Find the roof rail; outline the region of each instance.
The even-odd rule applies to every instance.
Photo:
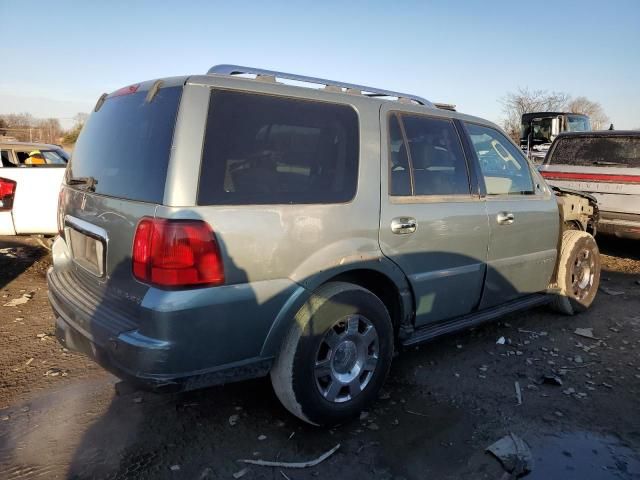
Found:
[[[269,77],[286,79],[301,82],[323,85],[330,87],[360,92],[364,95],[370,97],[395,97],[412,101],[420,105],[435,108],[433,103],[421,97],[409,94],[349,83],[330,80],[288,73],[235,65],[222,64],[214,66],[209,69],[207,74],[238,75],[247,74],[257,75],[256,78],[260,77],[265,78]]]

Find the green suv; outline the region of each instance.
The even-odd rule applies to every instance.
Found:
[[[551,190],[519,150],[495,124],[441,107],[414,95],[266,70],[221,65],[202,75],[168,78],[128,86],[99,99],[78,140],[59,197],[59,236],[53,247],[53,266],[48,275],[51,304],[56,316],[58,340],[69,349],[84,352],[118,376],[156,390],[185,390],[268,375],[285,408],[312,424],[334,424],[357,414],[375,398],[387,375],[395,349],[414,344],[521,309],[547,303],[568,314],[588,308],[597,292],[600,266],[597,247],[592,236],[597,220],[597,206],[589,196]]]

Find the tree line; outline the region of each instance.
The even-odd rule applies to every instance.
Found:
[[[18,141],[29,142],[36,142],[56,144],[74,144],[88,116],[86,113],[78,113],[74,118],[74,126],[68,130],[63,129],[59,119],[55,118],[39,119],[28,113],[22,113],[18,114],[10,114],[0,115],[0,135],[9,138],[13,138]]]

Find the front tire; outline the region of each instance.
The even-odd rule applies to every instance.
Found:
[[[589,308],[595,297],[599,286],[601,265],[598,246],[592,235],[583,231],[570,230],[563,233],[562,244],[558,267],[557,282],[560,290],[551,305],[553,309],[566,315],[573,315],[584,311]]]
[[[393,355],[393,330],[389,313],[381,300],[371,292],[357,285],[340,282],[331,282],[320,287],[297,313],[293,324],[284,341],[271,373],[271,380],[275,393],[287,410],[304,421],[317,425],[331,425],[343,422],[356,415],[375,399],[388,373]]]

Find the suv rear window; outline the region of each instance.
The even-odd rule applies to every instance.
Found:
[[[201,169],[198,197],[199,205],[225,204],[229,205],[250,204],[338,203],[350,201],[355,194],[357,182],[359,142],[357,113],[350,106],[265,95],[216,90],[212,92]]]
[[[559,164],[579,166],[596,166],[631,167],[640,168],[640,136],[577,136],[573,137],[561,137],[557,139],[554,147],[545,163],[550,164]]]
[[[108,98],[97,112],[92,113],[82,130],[73,152],[68,175],[75,177],[94,177],[97,181],[94,192],[110,196],[155,203],[162,203],[171,144],[182,87],[166,87],[159,90],[150,103],[146,101],[147,91],[140,91],[136,93]]]

